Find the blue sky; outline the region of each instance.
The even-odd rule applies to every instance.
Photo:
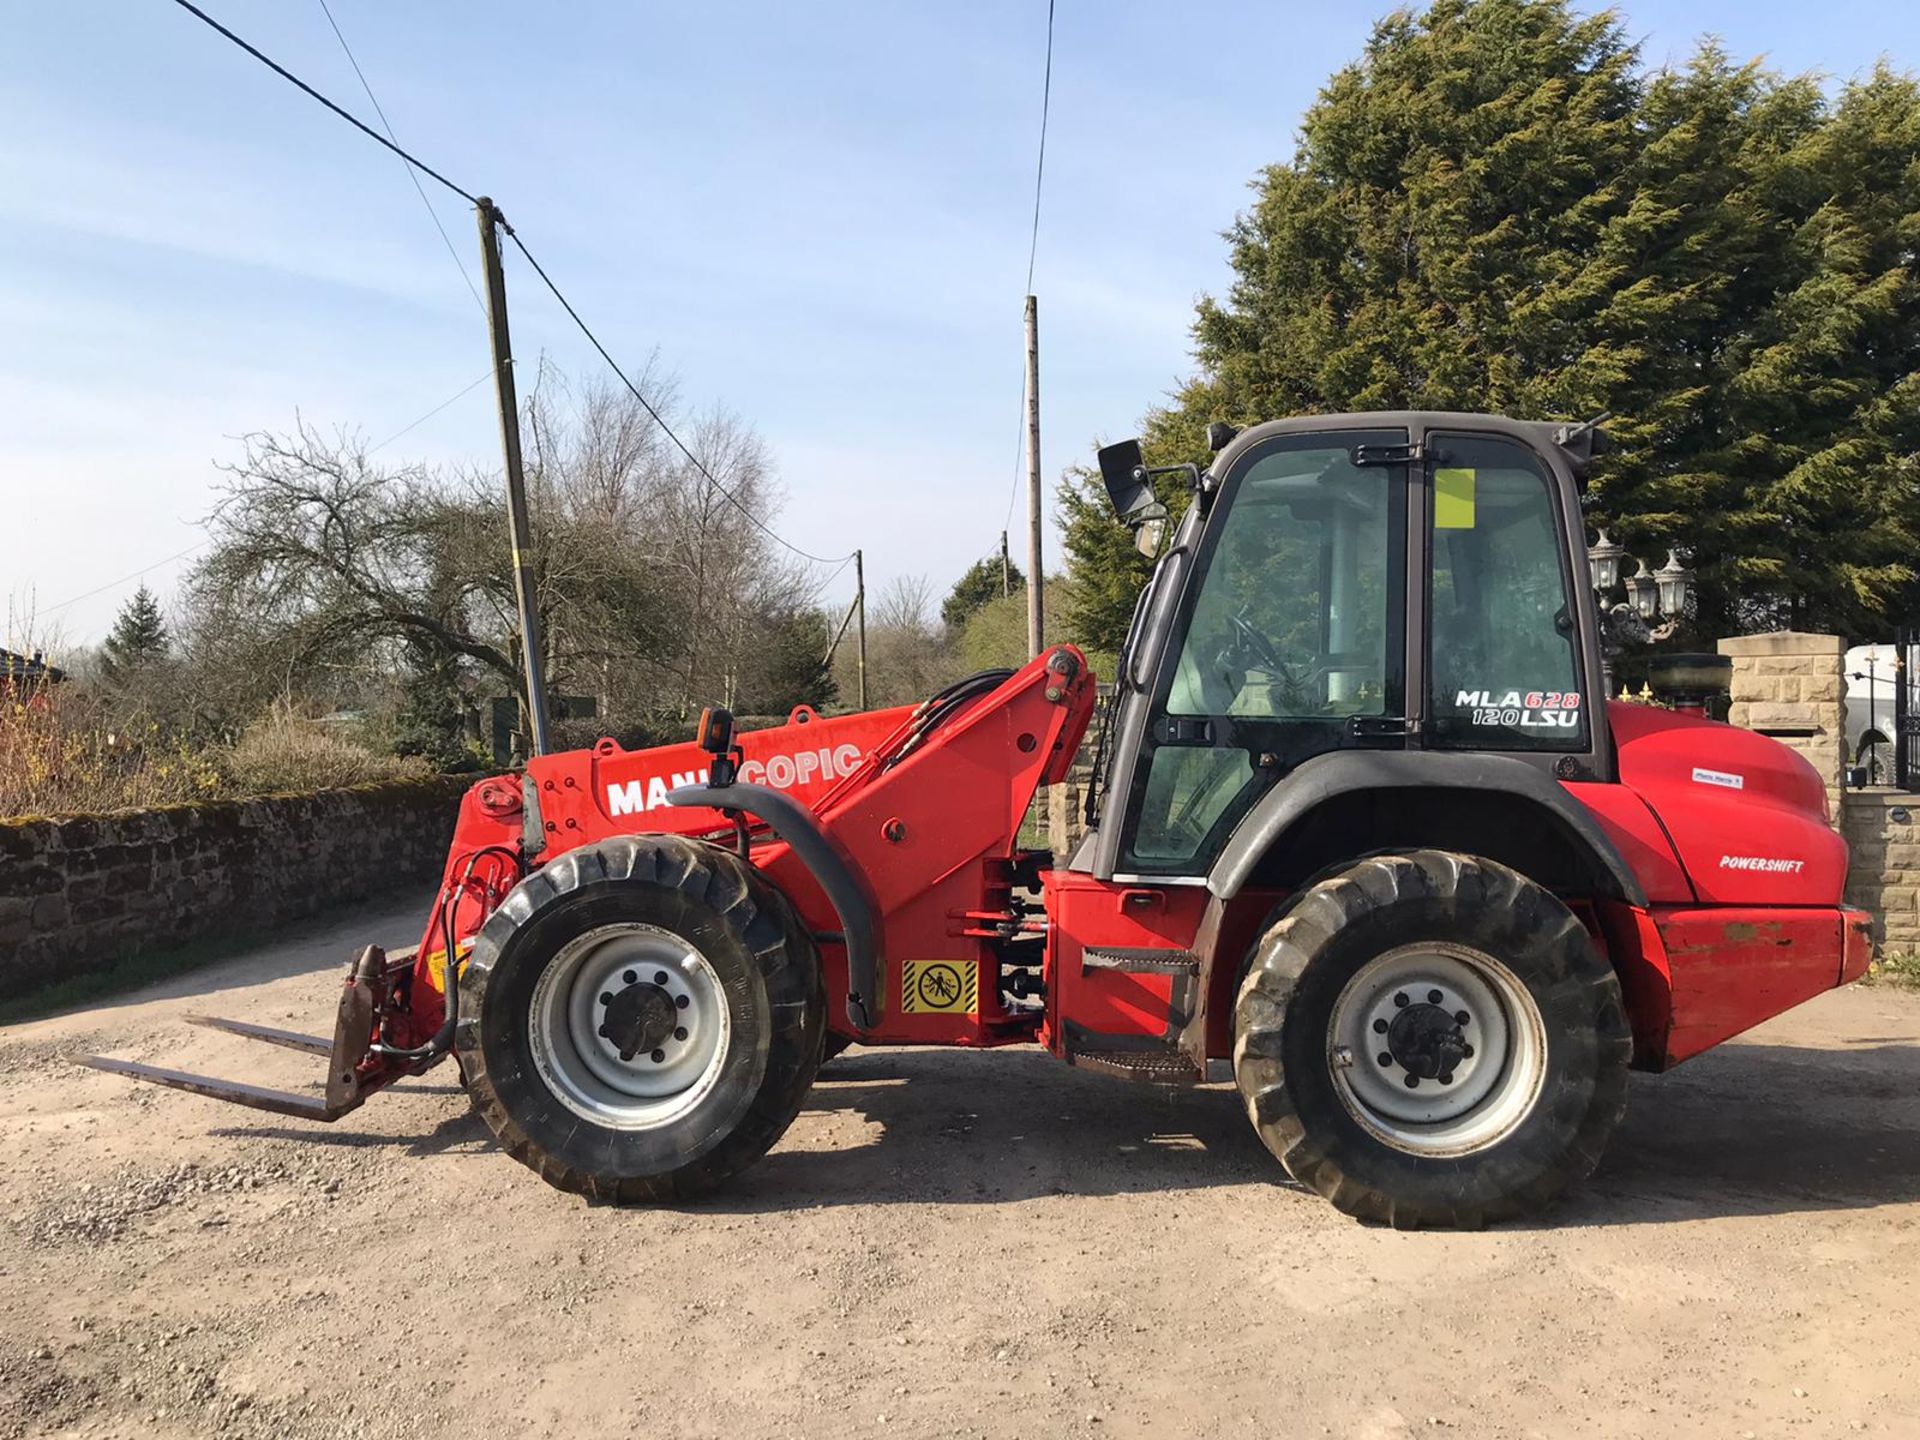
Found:
[[[581,4],[331,2],[401,141],[475,193],[490,193],[615,353],[638,367],[655,351],[689,403],[727,403],[770,441],[787,498],[777,528],[820,554],[865,547],[871,586],[914,572],[944,585],[997,542],[1013,483],[1020,394],[1020,334],[1046,3]],[[385,438],[487,373],[484,322],[398,162],[165,0],[78,0],[12,8],[0,63],[0,605],[87,641],[102,634],[140,571],[165,593],[192,559],[155,563],[194,544],[234,436],[307,418]],[[1221,238],[1258,167],[1289,155],[1300,114],[1330,71],[1355,56],[1381,4],[1059,3],[1046,188],[1036,280],[1042,323],[1043,464],[1049,477],[1124,433],[1188,371],[1191,307],[1227,277]],[[1641,0],[1624,8],[1651,64],[1684,57],[1700,34],[1719,33],[1734,54],[1845,79],[1883,56],[1920,65],[1920,8],[1907,0]],[[205,0],[206,9],[357,113],[368,108],[316,0]],[[393,461],[498,464],[490,387],[480,386],[382,453]],[[596,363],[525,270],[509,264],[516,351],[584,371]],[[444,226],[475,272],[472,214],[429,183]]]

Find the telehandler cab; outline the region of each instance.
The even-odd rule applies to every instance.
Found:
[[[1089,834],[1070,857],[1020,849],[1018,829],[1040,787],[1064,780],[1096,709],[1094,677],[1075,648],[1057,644],[1018,671],[974,675],[912,708],[825,719],[803,709],[784,727],[736,735],[724,710],[704,715],[697,744],[627,752],[609,740],[480,782],[465,795],[443,881],[417,952],[362,951],[352,964],[331,1041],[222,1020],[201,1022],[329,1057],[324,1096],[289,1094],[99,1058],[94,1066],[285,1114],[332,1121],[386,1084],[455,1056],[468,1093],[504,1149],[562,1189],[617,1202],[678,1199],[712,1189],[765,1153],[793,1119],[824,1056],[847,1043],[987,1047],[1037,1042],[1065,1062],[1160,1085],[1195,1085],[1226,1058],[1255,1129],[1295,1178],[1352,1215],[1404,1225],[1475,1225],[1539,1208],[1593,1169],[1624,1108],[1628,1067],[1661,1071],[1866,969],[1868,917],[1840,906],[1846,858],[1815,769],[1779,743],[1693,714],[1604,702],[1596,607],[1586,574],[1580,500],[1597,431],[1474,414],[1380,413],[1288,419],[1226,436],[1140,595],[1094,755]],[[1132,442],[1101,453],[1115,508],[1154,551],[1168,521]]]

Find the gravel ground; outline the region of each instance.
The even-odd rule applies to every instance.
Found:
[[[1168,1094],[1067,1070],[1038,1054],[854,1050],[829,1066],[785,1142],[721,1199],[693,1208],[627,1211],[583,1205],[498,1154],[444,1067],[329,1127],[305,1126],[71,1067],[64,1057],[87,1050],[292,1086],[310,1076],[313,1059],[177,1024],[193,1008],[315,1031],[330,1024],[336,969],[354,942],[407,943],[419,912],[377,912],[85,1012],[0,1030],[0,1435],[456,1436],[484,1427],[527,1435],[820,1436],[1811,1436],[1920,1435],[1920,995],[1880,989],[1837,992],[1663,1078],[1635,1077],[1628,1119],[1595,1182],[1542,1223],[1475,1234],[1402,1234],[1360,1227],[1289,1184],[1254,1139],[1227,1086]]]

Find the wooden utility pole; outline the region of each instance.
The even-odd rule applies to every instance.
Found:
[[[856,602],[858,609],[857,650],[858,702],[861,711],[868,709],[867,655],[866,628],[866,591],[864,581],[863,551],[857,549],[854,553],[854,562],[856,575]]]
[[[1010,565],[1008,539],[1008,532],[1003,530],[1000,539],[1000,554],[1003,589],[1003,597],[1010,596],[1011,591],[1010,582]]]
[[[505,289],[497,229],[505,224],[504,217],[488,197],[478,197],[476,207],[483,254],[488,316],[501,425],[515,594],[520,629],[530,744],[535,756],[549,751],[548,701],[544,679],[541,642],[530,553],[531,545]]]
[[[1030,658],[1039,656],[1044,642],[1041,465],[1040,445],[1037,298],[1030,294],[1025,301],[1026,365],[1026,413],[1027,417],[1029,562],[1027,578],[1028,600],[1028,645]]]

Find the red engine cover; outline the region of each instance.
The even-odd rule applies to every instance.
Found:
[[[1614,703],[1608,710],[1618,754],[1619,780],[1646,802],[1665,830],[1700,902],[1709,904],[1768,906],[1838,906],[1845,887],[1847,847],[1828,822],[1825,784],[1816,770],[1794,751],[1770,738],[1699,717],[1646,706]]]

